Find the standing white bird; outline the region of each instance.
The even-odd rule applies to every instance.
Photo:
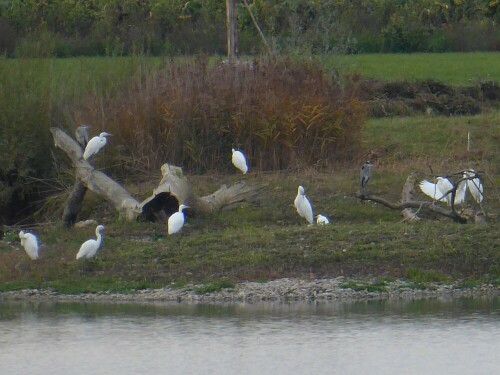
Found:
[[[232,162],[234,166],[243,172],[243,174],[246,174],[248,170],[246,159],[243,153],[232,148]]]
[[[313,212],[312,207],[309,201],[305,195],[305,191],[303,187],[299,185],[297,195],[294,201],[294,205],[297,211],[300,216],[306,219],[309,224],[313,224],[314,220],[313,219]]]
[[[113,135],[106,132],[102,132],[99,136],[96,136],[91,139],[90,140],[87,145],[83,154],[83,159],[86,160],[95,154],[102,148],[106,145],[107,141],[107,136],[111,135]]]
[[[484,197],[484,188],[479,177],[474,177],[477,176],[476,171],[472,169],[470,169],[464,172],[464,178],[469,178],[467,181],[467,187],[474,199],[477,203],[481,203],[483,201]]]
[[[39,249],[37,237],[31,233],[27,233],[23,231],[19,231],[19,236],[21,240],[21,244],[24,248],[28,256],[33,260],[37,260],[39,255],[38,252]]]
[[[76,256],[77,261],[79,258],[89,259],[95,256],[100,246],[102,241],[102,237],[100,232],[104,229],[104,225],[98,225],[95,232],[96,234],[96,239],[90,239],[84,242],[81,246]]]
[[[182,203],[179,207],[178,212],[176,212],[169,217],[168,222],[168,234],[170,235],[179,232],[182,228],[184,224],[185,218],[185,214],[184,216],[183,209],[190,207],[183,204]]]
[[[316,216],[316,220],[317,224],[322,225],[328,224],[330,223],[329,219],[326,216],[319,214]]]

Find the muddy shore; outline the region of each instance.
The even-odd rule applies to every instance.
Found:
[[[432,298],[486,297],[491,298],[500,296],[500,287],[489,284],[465,287],[459,283],[450,284],[428,283],[424,286],[417,286],[405,280],[397,280],[388,282],[383,285],[347,280],[343,277],[336,278],[307,280],[290,278],[285,278],[263,283],[255,282],[245,282],[239,283],[232,288],[227,288],[208,293],[202,293],[198,292],[200,285],[191,284],[182,288],[168,287],[157,289],[147,289],[125,294],[102,292],[104,293],[85,293],[73,295],[59,294],[49,290],[27,289],[18,291],[0,292],[0,301],[34,301],[75,302],[101,302],[105,303],[130,302],[211,303],[225,303],[290,302],[340,301],[355,300],[380,299],[390,300]]]

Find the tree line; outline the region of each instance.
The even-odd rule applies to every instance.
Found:
[[[432,52],[463,51],[500,51],[500,33],[498,26],[500,19],[500,0],[494,0],[300,0],[255,0],[247,2],[274,50],[279,53],[313,54],[320,53]],[[0,0],[0,52],[8,57],[71,56],[117,56],[137,53],[151,55],[179,55],[200,53],[226,54],[226,1],[215,0]],[[238,20],[239,50],[242,55],[261,52],[262,42],[242,1],[237,2]]]

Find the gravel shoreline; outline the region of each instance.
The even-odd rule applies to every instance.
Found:
[[[500,287],[488,284],[470,287],[464,287],[459,283],[448,284],[434,283],[426,283],[424,288],[404,280],[397,280],[380,284],[376,284],[338,277],[339,278],[306,280],[293,278],[286,278],[265,282],[241,282],[234,287],[214,292],[201,294],[195,290],[203,285],[188,285],[182,288],[166,287],[159,289],[151,289],[141,290],[131,293],[84,293],[75,295],[59,294],[49,290],[29,289],[17,291],[0,292],[0,301],[28,301],[35,300],[44,301],[77,302],[136,302],[141,303],[150,302],[197,303],[221,303],[244,302],[248,303],[265,302],[299,302],[360,300],[373,299],[390,299],[394,300],[405,299],[438,298],[481,297],[487,297],[491,298],[500,296]]]

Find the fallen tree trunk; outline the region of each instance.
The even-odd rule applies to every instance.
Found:
[[[128,220],[134,220],[141,213],[140,204],[127,190],[103,173],[97,170],[90,164],[82,158],[82,150],[77,142],[60,129],[52,127],[51,131],[53,135],[55,145],[67,153],[72,162],[75,169],[75,175],[88,189],[102,196],[112,204],[122,216]]]
[[[258,200],[260,194],[264,187],[248,186],[243,182],[239,182],[229,187],[222,185],[221,188],[212,194],[201,198],[197,198],[196,203],[197,207],[202,211],[209,212],[219,210],[224,210],[231,209],[242,202],[253,202]]]
[[[141,202],[136,199],[122,186],[103,173],[94,169],[92,165],[82,158],[82,150],[77,142],[60,129],[56,128],[50,128],[54,138],[55,145],[66,153],[74,165],[76,178],[87,188],[112,203],[113,205],[126,220],[132,221],[140,217],[148,221],[164,220],[177,211],[180,204],[187,204],[193,212],[211,212],[223,209],[229,209],[242,202],[255,202],[264,186],[248,186],[243,181],[228,188],[224,184],[219,190],[205,197],[197,197],[193,195],[192,186],[182,172],[182,168],[165,163],[161,168],[162,178],[159,184],[153,191],[152,195]],[[77,191],[71,194],[83,198],[84,193],[79,196]]]

